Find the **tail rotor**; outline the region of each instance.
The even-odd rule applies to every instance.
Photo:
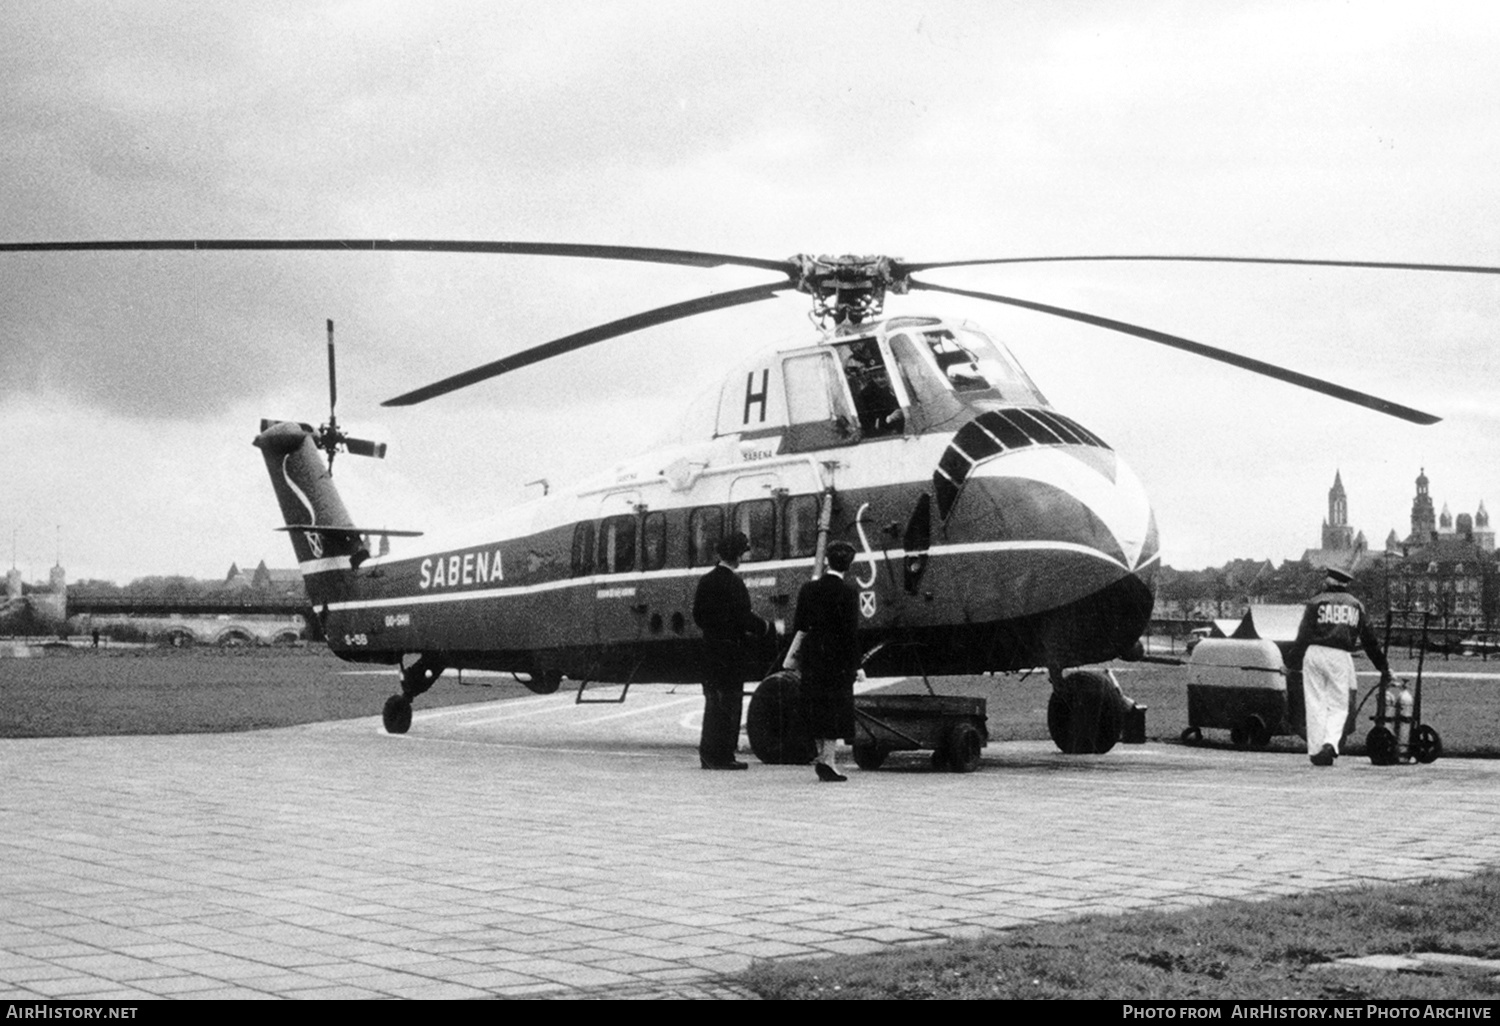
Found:
[[[384,459],[387,444],[348,436],[338,428],[336,416],[337,390],[334,333],[334,323],[332,319],[327,319],[327,348],[330,414],[327,422],[319,427],[314,436],[315,445],[326,454],[330,475],[336,453],[342,450],[354,455]]]

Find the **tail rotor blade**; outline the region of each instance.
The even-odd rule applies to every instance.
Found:
[[[334,322],[329,318],[326,322],[327,328],[327,351],[330,405],[330,424],[333,420],[337,397],[335,349],[334,338]]]

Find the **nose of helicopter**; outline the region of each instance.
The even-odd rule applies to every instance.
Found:
[[[963,549],[991,556],[954,583],[972,620],[1030,624],[1026,634],[1034,643],[1021,658],[1054,660],[1066,665],[1113,658],[1129,649],[1147,626],[1152,611],[1159,556],[1156,525],[1145,491],[1135,473],[1107,447],[1036,446],[1002,454],[972,465],[961,490],[949,505],[948,536]]]
[[[1112,450],[1095,447],[1035,447],[981,462],[972,468],[954,512],[966,520],[983,520],[985,534],[1020,547],[1047,547],[1104,562],[1126,573],[1150,572],[1159,555],[1156,524],[1145,490],[1135,473]]]

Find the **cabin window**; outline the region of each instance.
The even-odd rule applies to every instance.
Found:
[[[594,533],[592,521],[576,524],[572,550],[572,576],[586,576],[594,573],[594,549],[593,545]]]
[[[637,522],[635,515],[623,515],[605,518],[600,525],[598,553],[598,568],[601,573],[612,573],[627,572],[634,569],[635,559],[635,537]]]
[[[711,565],[717,562],[716,548],[723,534],[723,513],[719,507],[702,507],[692,511],[689,520],[689,566]]]
[[[758,499],[737,504],[734,508],[733,520],[734,530],[744,533],[750,541],[750,548],[742,557],[743,562],[755,562],[771,559],[774,553],[775,529],[775,509],[773,499]]]
[[[789,357],[782,362],[789,424],[840,422],[845,433],[852,431],[853,413],[849,406],[843,386],[839,381],[832,354],[825,352],[816,352]]]
[[[786,558],[811,558],[816,553],[818,526],[819,504],[818,497],[813,495],[793,496],[787,500],[783,513],[783,534]]]
[[[666,565],[666,546],[667,530],[665,513],[659,511],[647,513],[642,521],[641,569],[645,571],[659,570]]]

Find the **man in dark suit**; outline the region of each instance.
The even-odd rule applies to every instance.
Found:
[[[722,539],[716,549],[720,562],[700,579],[694,596],[693,619],[704,635],[704,689],[705,703],[699,749],[701,768],[711,770],[745,770],[748,764],[736,759],[742,712],[746,654],[749,643],[769,636],[775,629],[753,613],[748,589],[736,572],[741,557],[750,547],[746,535],[738,531]]]
[[[848,778],[837,770],[836,753],[839,739],[853,741],[855,726],[853,687],[862,657],[857,636],[859,617],[857,593],[843,579],[856,554],[852,544],[838,540],[827,547],[825,575],[806,584],[799,591],[794,620],[795,630],[804,633],[797,657],[801,668],[802,712],[807,729],[818,745],[814,766],[820,782],[842,782]]]

